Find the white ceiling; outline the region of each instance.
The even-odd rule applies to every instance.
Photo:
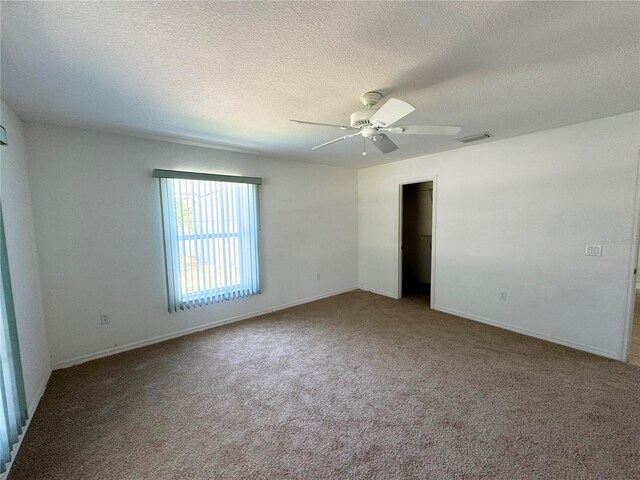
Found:
[[[330,123],[346,123],[351,112],[362,108],[358,96],[372,89],[410,102],[418,109],[403,120],[403,124],[460,124],[464,128],[458,137],[488,131],[499,139],[640,109],[640,2],[631,2],[185,2],[2,2],[1,7],[1,94],[23,119],[145,135],[158,135],[236,147],[275,156],[354,167],[374,165],[462,146],[453,137],[391,136],[401,148],[385,156],[371,148],[366,158],[361,156],[362,141],[359,137],[312,152],[309,147],[342,135],[341,130],[292,124],[290,118]]]

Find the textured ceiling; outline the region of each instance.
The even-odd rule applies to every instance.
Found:
[[[631,2],[213,2],[5,2],[0,3],[2,55],[0,93],[23,119],[146,135],[156,135],[216,144],[300,160],[356,167],[379,164],[462,146],[452,137],[392,136],[400,148],[387,156],[373,150],[362,158],[360,137],[311,152],[310,147],[342,135],[341,130],[292,124],[290,118],[329,123],[346,123],[351,112],[362,108],[358,96],[371,89],[406,100],[418,108],[400,123],[461,124],[463,136],[489,130],[498,139],[640,109],[640,2]]]

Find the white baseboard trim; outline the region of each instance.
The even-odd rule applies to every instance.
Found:
[[[362,286],[358,289],[365,291],[384,296],[394,299],[398,299],[398,297],[394,294],[387,292],[368,287]]]
[[[18,439],[18,441],[14,446],[11,456],[11,461],[6,466],[6,471],[0,475],[0,480],[6,480],[13,465],[14,461],[23,441],[39,403],[45,391],[52,372],[50,370],[45,376],[34,399],[28,407],[28,411],[29,417],[21,434]]]
[[[491,325],[500,328],[540,339],[590,353],[616,360],[622,361],[620,354],[606,351],[582,344],[519,327],[492,320],[481,316],[475,315],[436,305],[431,305],[432,309],[467,319]]]
[[[63,369],[75,365],[100,358],[158,343],[175,338],[210,329],[216,327],[244,320],[266,314],[329,297],[357,290],[357,286],[344,289],[299,300],[228,318],[218,320],[198,326],[189,328],[143,340],[107,349],[101,351],[64,360],[53,365],[53,370]]]

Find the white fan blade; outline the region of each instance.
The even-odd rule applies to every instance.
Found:
[[[393,98],[390,98],[382,107],[373,114],[369,121],[375,126],[379,126],[383,127],[391,125],[415,110],[415,107],[401,100]]]
[[[413,126],[400,126],[388,128],[381,128],[380,131],[384,131],[388,133],[397,134],[406,134],[429,135],[457,135],[461,130],[461,126],[448,126],[426,125],[415,125]]]
[[[384,154],[389,153],[399,148],[390,138],[383,134],[378,134],[370,138],[371,142]]]
[[[343,130],[355,130],[352,127],[343,125],[338,125],[321,123],[305,121],[290,119],[290,121],[301,124],[313,125],[322,126],[332,127],[339,128]]]
[[[361,134],[360,130],[359,132],[341,137],[319,145],[312,147],[312,150],[314,150],[333,143],[336,142],[343,140],[348,139]]]

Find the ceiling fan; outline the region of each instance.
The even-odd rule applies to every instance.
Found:
[[[385,134],[444,135],[455,135],[461,131],[461,126],[411,125],[413,126],[391,126],[416,109],[407,102],[394,98],[389,98],[380,108],[374,108],[384,95],[377,92],[367,92],[360,97],[361,102],[368,108],[352,113],[349,125],[338,125],[296,120],[290,121],[302,124],[334,127],[343,130],[358,130],[358,132],[346,135],[313,147],[312,151],[330,144],[362,135],[364,142],[368,138],[383,154],[390,153],[399,147]],[[366,148],[363,148],[362,155],[366,155]]]

